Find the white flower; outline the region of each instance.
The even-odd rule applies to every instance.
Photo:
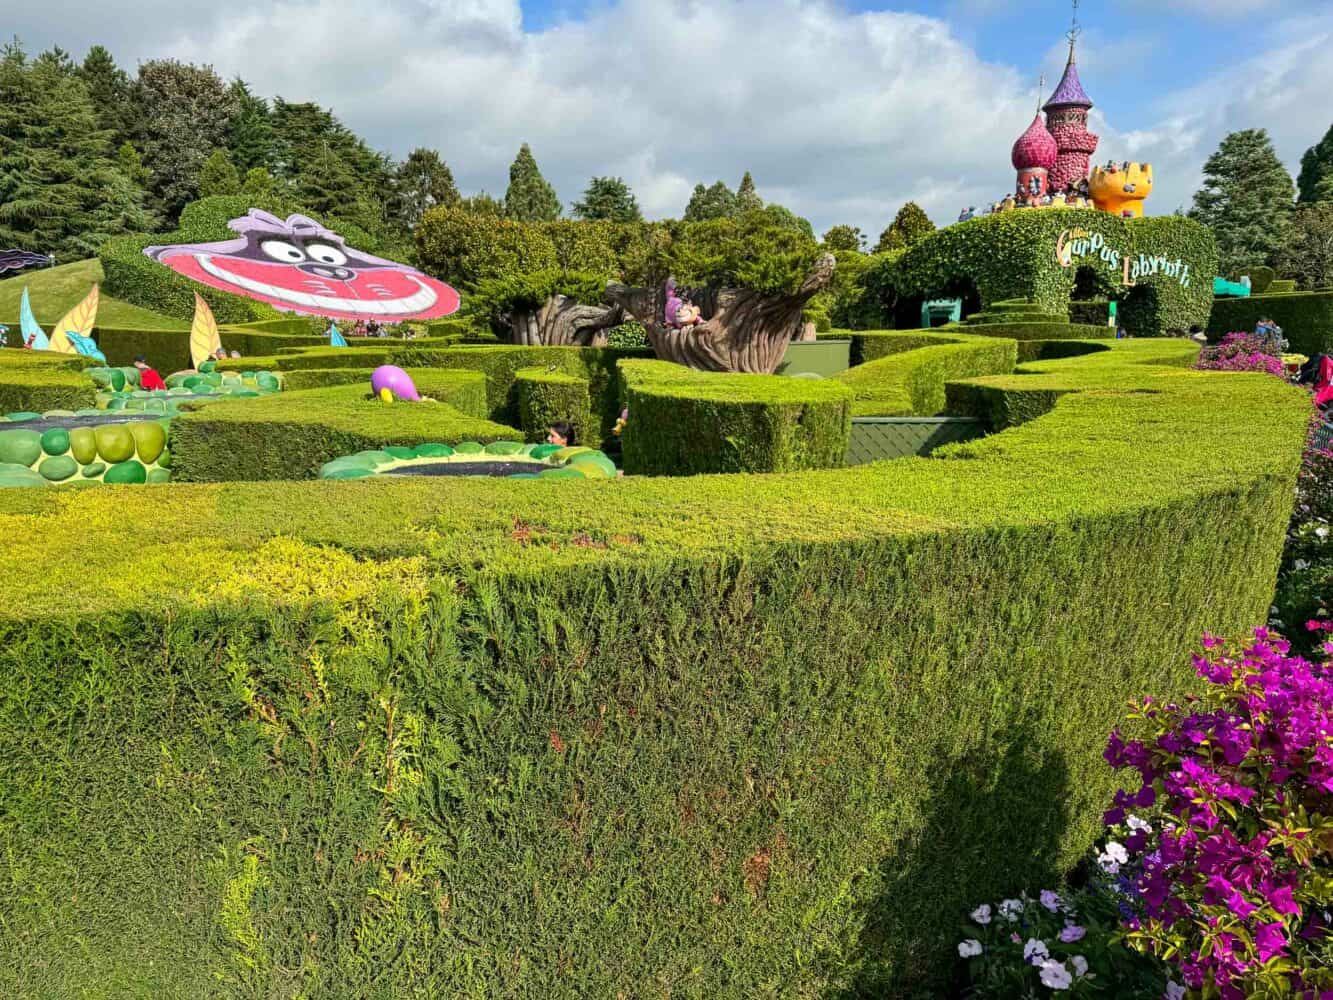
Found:
[[[1099,854],[1098,861],[1103,871],[1109,874],[1115,874],[1119,872],[1120,866],[1128,862],[1128,853],[1124,846],[1114,841],[1108,841],[1104,851]]]
[[[999,905],[999,912],[1006,920],[1012,923],[1016,921],[1024,908],[1023,902],[1018,899],[1005,899]]]
[[[1309,568],[1310,564],[1307,560],[1298,559],[1294,561],[1294,568],[1298,571],[1303,571]]]
[[[1042,940],[1035,938],[1029,938],[1024,946],[1023,953],[1024,960],[1035,966],[1041,965],[1043,961],[1049,957],[1049,948]]]
[[[1053,990],[1066,990],[1072,984],[1073,978],[1062,962],[1047,959],[1040,964],[1040,980],[1042,984]]]
[[[1152,830],[1151,824],[1139,817],[1134,815],[1129,815],[1126,820],[1126,824],[1129,830],[1137,832],[1141,831],[1149,834]]]
[[[992,911],[989,904],[982,904],[970,914],[972,921],[982,926],[988,925],[992,919]]]
[[[1169,980],[1166,985],[1162,1000],[1185,1000],[1187,992],[1184,986],[1179,985]]]
[[[1322,525],[1314,530],[1315,535],[1321,539],[1327,538],[1329,534],[1329,528]]]
[[[1050,890],[1042,890],[1040,894],[1040,901],[1042,906],[1053,913],[1059,909],[1061,901],[1057,893]]]
[[[975,939],[967,939],[958,944],[958,952],[961,958],[971,958],[981,955],[983,951],[983,947],[979,941]]]
[[[1081,955],[1074,955],[1071,960],[1075,978],[1082,978],[1087,974],[1089,965],[1085,957]]]

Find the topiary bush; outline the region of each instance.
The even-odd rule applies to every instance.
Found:
[[[567,422],[573,425],[576,443],[582,445],[601,440],[601,421],[594,420],[590,403],[588,379],[540,368],[519,369],[514,376],[518,400],[519,422],[527,441],[545,441],[548,429],[556,422]]]
[[[979,900],[1048,881],[1084,857],[1117,784],[1101,759],[1103,736],[1143,690],[1183,703],[1192,681],[1178,666],[1199,631],[1236,632],[1268,608],[1308,415],[1307,397],[1267,376],[1187,371],[1161,362],[1189,342],[1137,340],[971,383],[994,391],[1059,394],[1050,411],[1011,430],[924,458],[794,474],[554,482],[386,481],[174,485],[156,490],[0,491],[0,570],[12,599],[0,605],[0,845],[12,862],[0,868],[0,994],[20,996],[541,996],[942,996],[953,961],[958,915]],[[994,846],[1022,843],[997,866]]]
[[[1259,320],[1268,317],[1278,323],[1293,352],[1312,356],[1318,353],[1333,352],[1333,291],[1261,295],[1244,298],[1223,298],[1215,300],[1207,328],[1209,338],[1216,341],[1229,332],[1254,330]]]
[[[849,434],[852,392],[835,381],[792,379],[776,376],[707,374],[664,361],[628,361],[621,363],[630,418],[622,439],[626,474],[653,475],[690,475],[713,472],[763,472],[836,467],[844,463]]]
[[[886,352],[880,359],[859,365],[837,375],[834,379],[854,392],[853,416],[928,416],[940,414],[946,407],[945,383],[953,379],[1013,372],[1017,359],[1017,343],[997,338],[974,338],[963,335],[948,336],[912,331],[900,335],[882,334],[875,338],[876,348]],[[896,350],[886,349],[896,340]]]
[[[215,402],[193,413],[181,414],[173,423],[174,478],[182,482],[222,482],[240,480],[287,480],[315,478],[324,462],[358,451],[444,440],[499,441],[521,436],[515,429],[463,412],[480,408],[484,397],[483,378],[474,372],[433,372],[414,375],[419,392],[437,402],[385,404],[370,394],[368,381],[311,390],[286,392],[263,398]]]
[[[15,412],[45,412],[49,410],[76,410],[94,407],[96,400],[96,387],[93,381],[81,372],[96,363],[85,357],[47,352],[39,352],[16,348],[0,348],[0,414]]]

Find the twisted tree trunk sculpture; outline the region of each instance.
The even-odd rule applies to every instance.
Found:
[[[521,312],[513,314],[509,319],[514,344],[526,346],[570,346],[593,347],[606,346],[606,330],[623,322],[623,309],[617,305],[585,305],[563,295],[554,295],[535,312]]]
[[[830,253],[820,257],[796,294],[770,295],[747,289],[697,290],[680,289],[682,295],[700,308],[704,322],[677,329],[664,324],[665,292],[661,289],[632,288],[614,283],[608,285],[606,298],[644,326],[650,343],[659,358],[705,371],[769,374],[776,372],[790,341],[801,334],[804,304],[831,281],[836,259]]]

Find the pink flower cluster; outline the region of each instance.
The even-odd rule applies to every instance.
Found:
[[[1151,952],[1177,962],[1189,988],[1215,991],[1225,1000],[1252,995],[1257,985],[1314,997],[1333,985],[1326,961],[1332,937],[1326,910],[1333,871],[1333,680],[1325,667],[1291,655],[1288,642],[1259,628],[1251,642],[1236,650],[1206,635],[1204,654],[1194,658],[1195,672],[1208,683],[1204,694],[1181,705],[1142,701],[1130,716],[1153,734],[1146,740],[1124,740],[1118,731],[1112,734],[1104,757],[1113,768],[1137,771],[1139,788],[1117,793],[1115,807],[1106,814],[1107,824],[1124,824],[1131,810],[1156,816],[1153,824],[1134,822],[1124,845],[1135,858],[1137,904],[1124,920],[1129,938]]]
[[[1201,351],[1195,368],[1205,370],[1232,371],[1258,371],[1285,378],[1284,365],[1280,358],[1271,353],[1271,348],[1259,337],[1251,333],[1234,332],[1226,334],[1218,346],[1205,348]]]

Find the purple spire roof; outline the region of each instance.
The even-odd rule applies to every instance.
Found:
[[[1072,42],[1070,54],[1064,73],[1055,91],[1043,109],[1048,111],[1053,108],[1066,107],[1074,107],[1093,108],[1093,103],[1087,96],[1083,89],[1077,72]]]

